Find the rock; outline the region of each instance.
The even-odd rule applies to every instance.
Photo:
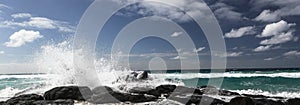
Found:
[[[148,72],[144,71],[143,72],[137,75],[136,78],[140,80],[148,79]]]
[[[220,92],[219,91],[216,87],[212,86],[201,86],[200,89],[202,92],[202,93],[207,94],[211,94],[216,95]]]
[[[46,100],[36,101],[32,103],[35,105],[73,105],[74,104],[74,100],[70,99],[64,100],[65,99],[60,99],[58,100]]]
[[[137,95],[135,94],[125,93],[114,91],[105,91],[107,92],[94,93],[92,97],[89,101],[96,104],[115,103],[124,102],[130,102],[134,103],[145,102],[153,101],[157,99],[157,97],[146,95],[137,94]]]
[[[226,102],[222,101],[223,100],[216,99],[206,96],[197,95],[193,95],[193,96],[184,97],[180,96],[170,96],[169,99],[179,102],[183,104],[190,105],[194,104],[197,105],[226,105]]]
[[[292,98],[294,99],[289,99],[286,101],[287,105],[299,105],[300,103],[300,98]]]
[[[254,98],[270,98],[270,97],[262,95],[255,95],[245,94],[241,94],[244,96]]]
[[[240,94],[236,92],[232,92],[227,90],[220,90],[219,93],[219,95],[226,96],[240,96]]]
[[[232,99],[231,99],[228,105],[255,105],[254,101],[250,98],[248,97],[236,97]]]
[[[258,105],[286,105],[284,103],[280,101],[276,101],[268,99],[254,99],[255,104]]]
[[[98,86],[92,90],[93,94],[90,100],[88,101],[97,104],[111,103],[128,102],[136,103],[140,102],[144,102],[153,101],[157,99],[157,97],[145,95],[143,94],[134,94],[126,93],[115,91],[111,88],[106,86]]]
[[[90,88],[89,87],[81,86],[83,87],[75,86],[64,86],[62,87],[56,87],[50,90],[45,92],[44,95],[45,99],[47,100],[51,100],[66,99],[70,99],[82,101],[86,101],[85,100],[90,98],[92,94],[92,92]]]
[[[174,90],[172,94],[189,94],[202,95],[203,93],[200,89],[196,88],[191,88],[183,86],[177,86],[175,90]]]
[[[157,91],[162,94],[169,94],[175,90],[176,89],[176,85],[161,85],[157,87],[156,86],[156,91]]]
[[[18,104],[23,105],[33,105],[31,104],[35,101],[41,100],[45,100],[44,99],[42,96],[35,94],[24,94],[26,95],[22,95],[8,99],[5,103],[8,105],[14,105]]]

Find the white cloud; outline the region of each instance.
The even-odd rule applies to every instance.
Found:
[[[271,49],[271,45],[266,45],[268,46],[260,46],[254,49],[253,51],[258,52],[266,51]]]
[[[207,5],[203,2],[196,0],[151,0],[152,2],[156,2],[160,3],[169,2],[173,4],[176,7],[180,9],[175,9],[172,7],[155,3],[140,3],[134,6],[126,8],[128,10],[132,12],[128,12],[122,13],[120,12],[118,13],[119,15],[130,16],[133,14],[137,14],[145,16],[155,16],[164,17],[170,19],[175,20],[179,22],[183,22],[190,21],[191,19],[186,13],[192,14],[195,15],[201,15],[201,17],[208,18],[209,15],[204,15],[206,14],[208,14],[204,12],[208,10]],[[128,4],[138,0],[112,0],[114,1],[121,4]],[[139,0],[141,1],[143,0]]]
[[[271,22],[280,20],[279,12],[277,11],[271,12],[273,11],[267,10],[265,10],[261,12],[260,15],[259,15],[253,20],[260,21]]]
[[[205,47],[201,47],[197,49],[192,50],[197,53],[202,51],[206,48]]]
[[[294,23],[290,23],[290,24],[283,20],[280,21],[276,23],[272,23],[267,25],[266,26],[263,31],[261,35],[258,35],[258,37],[267,37],[277,35],[282,33],[290,29],[291,27],[297,25]]]
[[[177,37],[183,34],[183,32],[173,32],[175,33],[171,34],[171,37]]]
[[[300,51],[290,51],[283,54],[285,56],[299,56],[300,55]]]
[[[276,59],[274,58],[267,58],[263,60],[267,61],[270,61]]]
[[[17,18],[23,18],[27,17],[26,20],[19,22],[14,21],[16,20],[5,21],[1,22],[0,25],[2,27],[12,27],[10,28],[19,27],[29,27],[39,29],[57,29],[58,31],[65,32],[75,32],[75,27],[71,25],[67,22],[60,21],[54,20],[48,19],[50,18],[42,17],[32,17],[31,14],[25,13],[21,13],[17,14],[13,14],[12,17]]]
[[[234,8],[230,6],[226,5],[228,4],[221,3],[217,3],[215,4],[210,7],[215,8],[217,9],[214,10],[214,14],[215,14],[217,18],[221,19],[236,20],[241,20],[243,19],[242,14],[233,10]]]
[[[215,56],[222,57],[237,57],[242,55],[244,53],[242,52],[226,52],[228,53],[220,54],[215,55]]]
[[[3,44],[6,46],[9,47],[19,47],[26,44],[27,43],[29,43],[35,41],[35,40],[43,37],[40,33],[39,31],[25,30],[23,29],[19,31],[12,34],[9,39],[10,39],[10,41]]]
[[[31,14],[27,13],[19,13],[15,14],[12,14],[11,17],[16,18],[28,18],[32,17]]]
[[[4,51],[0,51],[0,54],[4,54],[5,52]]]
[[[225,37],[230,38],[234,38],[243,37],[241,36],[252,34],[256,32],[253,30],[255,28],[252,26],[248,26],[246,27],[242,27],[238,29],[233,29],[228,33],[225,34]]]
[[[267,10],[263,10],[261,14],[257,17],[256,18],[255,20],[270,22],[273,21],[277,21],[281,19],[283,18],[281,17],[289,16],[300,15],[300,1],[298,0],[283,0],[285,1],[279,0],[252,0],[255,6],[253,6],[253,9],[260,10],[264,9],[267,6],[271,6],[278,7],[278,9],[274,11]]]
[[[286,33],[282,33],[274,36],[269,39],[262,40],[260,43],[260,44],[265,45],[271,45],[284,43],[294,40],[294,33],[293,35],[294,31],[292,30]]]

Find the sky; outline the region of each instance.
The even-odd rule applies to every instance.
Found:
[[[97,40],[97,45],[96,50],[98,57],[107,57],[111,49],[114,40],[123,27],[131,23],[140,18],[150,16],[156,16],[171,20],[176,23],[188,33],[186,33],[179,28],[172,25],[172,22],[168,22],[161,20],[150,20],[154,24],[146,24],[159,29],[163,29],[161,33],[169,37],[174,40],[182,41],[183,46],[186,42],[183,37],[189,36],[195,45],[194,49],[175,48],[169,41],[154,37],[148,37],[138,41],[131,50],[130,57],[131,66],[135,69],[148,69],[150,65],[161,65],[163,62],[168,68],[175,69],[180,68],[180,59],[189,59],[189,55],[194,52],[198,54],[200,62],[201,68],[210,68],[211,56],[227,57],[227,68],[273,68],[300,67],[299,59],[300,55],[299,39],[300,35],[300,0],[294,0],[206,0],[203,3],[198,0],[176,0],[175,3],[178,8],[156,4],[137,4],[129,6],[120,10],[109,19],[100,33],[102,37]],[[25,0],[0,0],[0,73],[13,72],[32,72],[37,70],[33,63],[34,58],[39,51],[41,51],[43,46],[49,43],[60,43],[65,40],[73,37],[80,20],[86,10],[94,0]],[[212,55],[207,40],[200,27],[199,28],[193,19],[185,15],[184,12],[192,12],[201,10],[204,5],[208,5],[217,19],[223,33],[223,37],[226,43],[227,54]],[[129,3],[133,0],[125,0],[121,2],[115,0],[115,3]],[[135,34],[125,31],[124,34],[128,35]],[[186,57],[178,57],[180,52]],[[145,30],[145,28],[141,27],[135,30]],[[123,56],[121,52],[116,56]],[[185,69],[198,69],[193,67]]]

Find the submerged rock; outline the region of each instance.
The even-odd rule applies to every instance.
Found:
[[[90,98],[92,94],[92,92],[90,88],[89,87],[81,86],[83,87],[77,86],[65,86],[61,87],[56,87],[50,90],[45,92],[44,95],[45,99],[48,100],[66,99],[70,99],[77,100],[85,101],[85,100]]]
[[[13,97],[7,100],[4,105],[6,104],[7,105],[32,105],[34,101],[43,100],[45,99],[41,96],[36,94],[24,94],[26,95],[22,95],[15,97]]]

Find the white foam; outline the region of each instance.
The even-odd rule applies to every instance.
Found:
[[[272,93],[267,91],[259,90],[248,89],[246,90],[232,90],[230,91],[236,92],[242,94],[246,94],[257,95],[261,95],[273,97],[279,97],[294,98],[300,98],[300,93],[298,92],[280,92]]]
[[[276,77],[293,78],[300,78],[300,72],[286,73],[282,72],[284,73],[263,74],[265,73],[233,73],[228,72],[224,73],[189,73],[175,74],[177,73],[171,74],[154,74],[157,75],[165,76],[169,78],[185,79],[202,78],[214,78],[229,77],[234,78],[251,77]]]

